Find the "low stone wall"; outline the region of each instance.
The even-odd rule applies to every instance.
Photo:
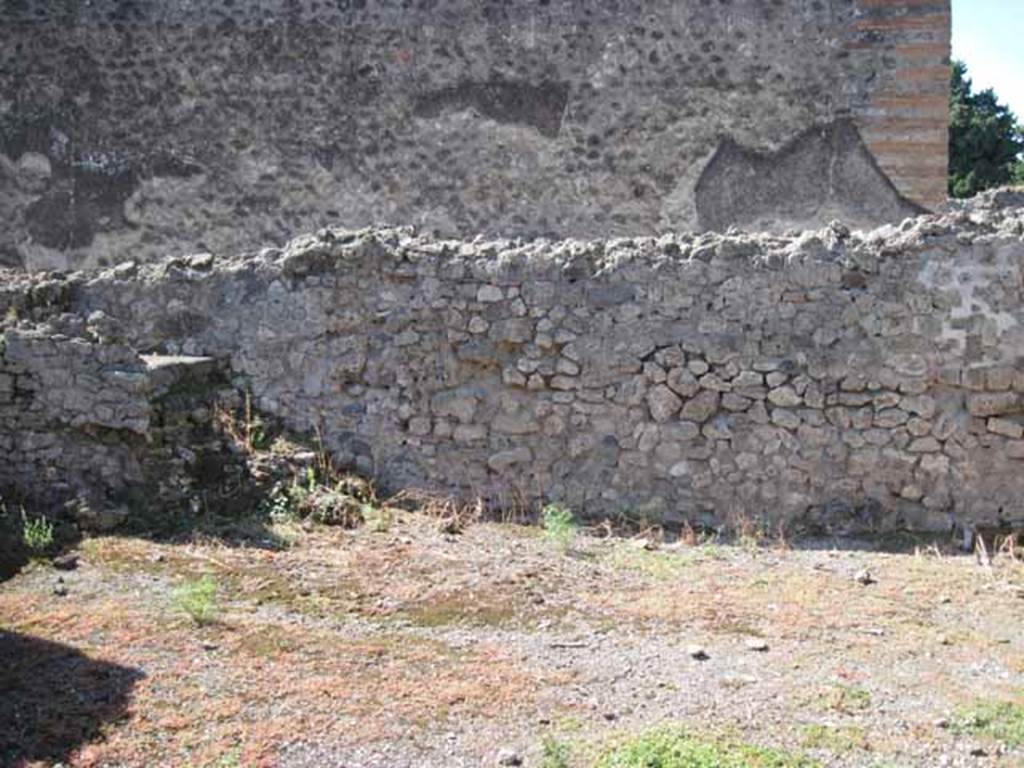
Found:
[[[24,445],[28,433],[90,425],[143,436],[151,429],[133,383],[139,359],[121,351],[212,357],[226,366],[235,385],[250,389],[258,406],[298,431],[320,431],[337,459],[377,478],[388,490],[421,486],[484,497],[496,505],[520,496],[564,502],[589,517],[621,514],[718,524],[740,516],[838,530],[948,527],[951,515],[978,521],[1019,514],[1024,500],[1024,272],[1024,193],[1003,191],[948,215],[925,217],[863,235],[838,225],[792,237],[760,235],[677,235],[592,242],[442,241],[407,230],[324,231],[279,249],[223,260],[204,255],[64,277],[10,274],[0,291],[0,308],[8,317],[0,375],[0,410],[8,459],[2,482],[22,488],[40,482],[42,463],[86,469],[105,458],[61,455],[61,444],[47,443],[45,457]],[[80,324],[87,343],[54,336],[53,322]],[[76,373],[75,362],[84,349],[99,372]],[[27,356],[27,337],[40,346]]]
[[[102,336],[102,317],[94,316],[95,324],[72,314],[61,314],[45,324],[8,328],[0,342],[0,463],[0,500],[9,495],[29,506],[56,512],[89,529],[109,529],[135,516],[137,522],[166,523],[165,515],[209,505],[209,496],[224,490],[226,482],[240,496],[242,468],[213,428],[212,407],[220,398],[228,408],[236,404],[219,364],[212,359],[138,355],[137,351]]]

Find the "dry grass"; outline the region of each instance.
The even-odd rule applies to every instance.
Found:
[[[983,679],[966,681],[961,672],[981,665],[1024,673],[1024,651],[1019,640],[1024,592],[1024,565],[1004,554],[989,567],[932,553],[904,556],[782,552],[707,544],[690,547],[582,536],[570,557],[554,553],[533,529],[479,521],[480,508],[437,498],[426,515],[401,513],[389,531],[296,528],[294,547],[282,550],[244,548],[201,536],[181,545],[115,537],[86,541],[70,599],[53,598],[47,573],[30,572],[0,586],[0,620],[7,631],[64,644],[93,660],[139,672],[126,710],[105,722],[65,759],[69,766],[213,765],[226,756],[243,766],[271,766],[283,747],[299,738],[330,738],[340,746],[401,740],[450,722],[496,729],[534,728],[541,706],[550,718],[586,713],[572,698],[582,674],[561,657],[557,665],[537,658],[528,638],[554,632],[568,650],[606,633],[630,647],[674,637],[679,644],[698,638],[718,656],[733,648],[745,659],[744,638],[760,636],[785,653],[764,664],[784,687],[758,692],[786,707],[794,726],[788,746],[829,752],[904,749],[937,737],[926,725],[945,712],[965,710],[983,695],[1013,702],[1012,673],[1004,687]],[[218,583],[218,623],[198,628],[173,609],[173,587],[205,575]],[[878,706],[898,694],[925,709],[897,738],[871,720]],[[851,576],[866,558],[878,583],[865,587]],[[975,718],[1015,734],[1017,710],[999,720]],[[653,679],[677,670],[639,670],[630,678]],[[458,538],[437,522],[458,519]],[[915,671],[896,681],[893,671],[909,663]],[[61,740],[61,730],[43,731],[39,738]],[[748,688],[733,686],[730,695],[742,700]],[[667,689],[685,703],[687,688]]]
[[[42,599],[28,601],[0,593],[0,613],[11,630],[74,645],[93,658],[130,668],[146,669],[146,675],[134,687],[131,705],[122,720],[106,727],[105,742],[88,746],[71,756],[71,765],[205,765],[236,748],[243,765],[270,765],[276,750],[300,734],[339,733],[352,743],[399,738],[408,728],[453,718],[503,718],[529,704],[536,680],[495,647],[483,646],[465,650],[401,633],[354,640],[343,631],[304,627],[237,609],[225,615],[222,622],[197,634],[187,623],[174,621],[126,597],[55,609]]]

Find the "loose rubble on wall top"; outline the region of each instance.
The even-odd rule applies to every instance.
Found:
[[[1007,188],[985,192],[970,200],[951,201],[947,213],[922,216],[868,230],[852,230],[839,220],[822,229],[774,234],[747,232],[734,227],[723,233],[674,232],[658,237],[636,237],[590,240],[530,238],[488,238],[479,236],[472,240],[440,240],[411,227],[350,230],[326,229],[317,234],[297,237],[282,249],[270,248],[244,254],[200,254],[170,258],[150,264],[127,261],[112,267],[66,272],[1,269],[0,298],[8,308],[31,286],[70,283],[88,279],[135,279],[167,276],[177,269],[204,272],[252,261],[266,262],[279,261],[286,270],[289,258],[298,259],[311,248],[330,261],[332,257],[325,244],[350,242],[369,236],[392,247],[413,249],[403,255],[414,259],[419,252],[489,261],[491,270],[498,270],[514,261],[537,259],[564,262],[586,258],[597,270],[614,266],[618,258],[684,261],[695,259],[707,262],[712,256],[756,258],[765,264],[779,266],[796,257],[856,258],[860,253],[873,259],[899,253],[903,249],[922,245],[924,238],[955,234],[959,242],[969,244],[987,237],[999,238],[1021,236],[1023,226],[1024,190]],[[375,253],[371,250],[347,251],[349,257]]]

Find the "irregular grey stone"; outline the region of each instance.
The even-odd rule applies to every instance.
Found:
[[[476,300],[481,303],[494,303],[504,300],[504,293],[501,288],[493,285],[482,285],[477,291],[476,296]]]
[[[995,417],[987,419],[987,431],[1014,439],[1021,439],[1024,435],[1024,426],[1008,419]]]
[[[801,418],[793,411],[778,408],[771,410],[771,422],[785,429],[791,430],[795,430],[801,425]]]
[[[505,413],[499,413],[493,420],[491,426],[494,431],[501,433],[515,435],[523,435],[530,434],[540,431],[540,426],[536,420],[528,414],[524,413],[509,414]]]
[[[532,460],[532,451],[527,448],[516,448],[491,455],[488,461],[488,466],[496,472],[501,473],[506,472],[516,465],[527,464]]]
[[[795,407],[802,404],[803,400],[791,386],[782,386],[769,391],[768,395],[768,399],[771,404],[781,407]]]
[[[674,416],[682,407],[683,401],[670,389],[664,385],[657,385],[650,390],[647,395],[647,402],[650,409],[651,415],[655,422],[662,423],[666,422]]]
[[[1020,408],[1019,396],[1014,392],[986,393],[971,394],[967,401],[968,412],[972,415],[981,417],[996,416],[1018,412]]]
[[[691,397],[701,389],[697,379],[691,371],[681,368],[673,368],[668,371],[666,379],[667,386],[677,394],[684,398]]]
[[[684,404],[681,411],[681,415],[684,420],[692,421],[702,423],[708,420],[718,410],[719,404],[719,397],[718,393],[709,391],[703,391]]]

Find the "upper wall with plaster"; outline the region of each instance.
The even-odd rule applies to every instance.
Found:
[[[836,217],[856,226],[896,219],[945,202],[950,0],[823,0],[816,2],[657,0],[502,1],[298,0],[96,0],[92,3],[2,0],[0,15],[0,265],[63,269],[195,252],[239,252],[327,225],[412,224],[447,235],[620,236],[693,228],[816,226]]]

